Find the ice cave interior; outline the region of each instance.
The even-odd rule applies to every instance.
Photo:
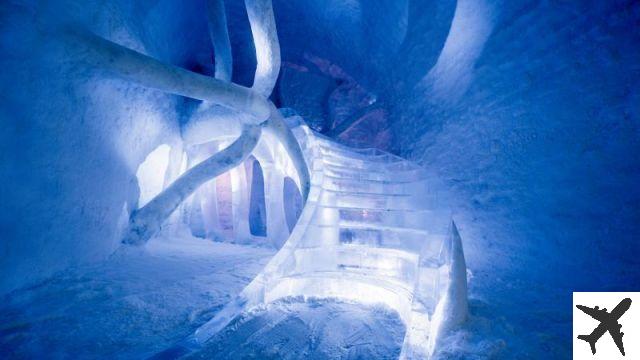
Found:
[[[0,8],[0,359],[301,359],[562,359],[571,357],[573,291],[638,291],[640,282],[640,3],[632,0],[188,0],[4,0]]]

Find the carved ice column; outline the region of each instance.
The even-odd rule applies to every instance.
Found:
[[[201,237],[205,237],[205,230],[201,205],[204,198],[203,189],[202,186],[193,192],[193,194],[186,200],[185,215],[185,219],[190,229],[193,236]],[[189,154],[188,168],[191,168],[201,162],[209,156],[205,149],[199,146],[190,147]]]
[[[251,236],[249,224],[249,188],[247,180],[246,167],[242,164],[232,169],[230,173],[231,177],[232,189],[233,223],[236,241],[241,242],[246,242],[250,240]]]
[[[171,147],[171,150],[169,156],[169,164],[165,176],[163,190],[170,186],[187,168],[187,156],[181,142],[176,141]],[[167,222],[172,225],[182,223],[182,219],[181,215],[185,210],[181,207],[172,213],[168,218]]]
[[[217,240],[218,235],[217,235],[219,227],[217,202],[216,181],[217,180],[213,179],[203,185],[203,191],[205,195],[202,199],[201,204],[205,236],[210,239]]]
[[[207,238],[218,240],[218,233],[220,228],[218,210],[217,187],[216,179],[214,178],[201,186],[199,190],[202,194],[201,202],[200,203],[203,220],[204,231]],[[212,154],[217,153],[220,149],[218,142],[212,142],[206,145],[206,150],[208,154]]]
[[[289,234],[286,222],[283,193],[284,183],[284,173],[272,162],[262,164],[263,173],[265,181],[265,195],[267,222],[267,237],[274,247],[280,248],[287,239]]]

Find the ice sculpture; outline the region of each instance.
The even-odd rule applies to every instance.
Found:
[[[303,197],[308,195],[310,179],[307,167],[299,145],[284,122],[281,115],[273,104],[253,90],[232,83],[228,83],[161,62],[150,57],[112,42],[90,33],[69,28],[63,28],[60,32],[64,37],[75,44],[83,61],[100,69],[105,69],[124,79],[152,88],[192,98],[208,101],[247,115],[241,117],[243,123],[253,128],[252,133],[261,130],[255,126],[260,123],[265,131],[276,137],[295,167]],[[157,208],[153,211],[140,210],[132,215],[131,223],[132,233],[124,242],[128,243],[143,243],[160,229],[160,225],[170,216],[175,207],[159,209],[160,204],[173,205],[176,201],[151,201],[147,206],[153,204]],[[250,154],[244,153],[231,159],[227,158],[229,169],[239,165]],[[191,193],[184,193],[179,196],[172,195],[165,198],[185,200]],[[222,172],[212,171],[209,179],[199,179],[199,185]],[[239,143],[246,144],[250,142],[238,139]],[[147,215],[134,218],[136,213]],[[171,189],[177,190],[172,184]]]
[[[440,203],[437,189],[424,169],[399,157],[374,149],[351,149],[313,132],[296,115],[285,120],[280,111],[267,99],[277,78],[280,58],[271,2],[267,0],[245,0],[255,41],[258,64],[253,90],[226,81],[231,73],[230,56],[221,55],[218,80],[166,64],[88,33],[65,31],[80,46],[80,53],[87,62],[142,85],[220,105],[238,113],[242,134],[225,148],[191,167],[145,206],[132,214],[126,243],[142,244],[159,229],[163,221],[199,187],[221,174],[229,171],[234,194],[234,229],[248,229],[248,198],[242,163],[251,154],[263,165],[267,214],[267,230],[272,240],[288,238],[265,268],[239,295],[205,324],[183,346],[189,348],[204,343],[242,313],[254,307],[288,297],[334,298],[359,303],[382,303],[396,311],[407,329],[401,353],[403,359],[429,357],[437,345],[439,335],[463,321],[467,317],[466,268],[460,237],[445,204]],[[289,237],[283,200],[284,177],[293,178],[307,203]],[[225,37],[224,18],[211,20],[211,34],[216,46],[218,34]],[[204,143],[223,140],[213,137],[198,140]],[[209,5],[220,9],[222,3],[218,1]],[[227,46],[226,40],[222,38],[220,46]],[[219,211],[210,206],[206,211]]]
[[[350,149],[312,132],[298,117],[295,132],[313,173],[311,191],[299,220],[288,240],[260,274],[232,301],[211,320],[197,330],[192,346],[204,343],[242,313],[254,307],[289,297],[318,298],[333,298],[360,303],[382,303],[398,312],[407,329],[401,355],[403,359],[430,357],[437,343],[437,335],[464,321],[467,315],[467,290],[466,268],[460,237],[446,207],[439,202],[437,190],[432,188],[427,174],[418,166],[396,156],[374,149]]]

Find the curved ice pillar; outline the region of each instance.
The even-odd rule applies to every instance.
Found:
[[[170,216],[173,211],[199,187],[207,181],[237,166],[249,156],[258,142],[261,132],[261,127],[254,125],[245,125],[239,138],[228,147],[191,168],[178,178],[166,189],[143,207],[137,210],[131,215],[128,234],[122,242],[129,244],[142,244],[159,231],[163,222]]]
[[[88,32],[76,31],[67,28],[63,33],[78,47],[81,60],[99,69],[105,69],[124,79],[140,84],[140,85],[183,96],[206,101],[251,115],[246,121],[254,123],[261,123],[271,115],[271,107],[270,102],[258,93],[245,87],[215,79],[164,63],[145,55],[112,42]]]
[[[310,190],[311,182],[310,169],[300,144],[292,132],[291,128],[286,122],[277,108],[271,102],[271,116],[266,124],[265,131],[277,138],[279,143],[283,146],[284,150],[290,158],[295,169],[299,183],[299,187],[303,196],[303,200],[307,200]]]
[[[251,237],[249,223],[249,185],[247,179],[246,168],[243,166],[234,167],[230,172],[231,180],[232,202],[234,238],[237,242],[246,243],[250,241]]]
[[[255,45],[257,65],[252,89],[267,98],[270,96],[277,81],[281,63],[279,42],[277,34],[274,14],[271,0],[245,0],[245,4]]]
[[[215,78],[227,82],[231,82],[233,67],[233,61],[229,36],[227,26],[226,14],[223,0],[207,0],[207,12],[209,32],[214,50],[215,68]]]
[[[478,59],[482,54],[486,43],[493,29],[493,9],[487,0],[457,0],[455,12],[448,34],[436,63],[420,81],[417,86],[435,103],[453,104],[463,95],[473,80],[474,67]]]
[[[267,234],[272,244],[275,248],[279,248],[286,240],[289,234],[286,224],[283,195],[285,173],[276,167],[276,163],[263,165],[263,171],[265,182],[265,197],[267,208],[266,214],[267,216]]]
[[[286,119],[294,127],[293,132],[312,174],[308,199],[300,217],[287,241],[259,275],[211,320],[197,330],[194,337],[196,342],[202,344],[229,324],[235,317],[254,307],[288,297],[334,298],[361,303],[382,303],[397,311],[407,329],[401,358],[428,358],[439,334],[466,318],[466,269],[459,235],[429,176],[422,168],[396,156],[374,149],[354,150],[335,143],[314,133],[300,121]]]

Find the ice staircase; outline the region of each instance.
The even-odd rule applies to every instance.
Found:
[[[290,297],[328,299],[367,304],[384,304],[397,312],[407,329],[400,358],[428,358],[434,349],[438,333],[450,323],[466,317],[466,272],[460,239],[447,207],[442,204],[424,169],[406,160],[376,149],[354,149],[341,145],[310,130],[298,116],[286,118],[303,150],[312,177],[310,193],[300,218],[285,244],[256,278],[212,319],[197,330],[194,340],[201,345],[224,328],[237,317],[252,308]]]

